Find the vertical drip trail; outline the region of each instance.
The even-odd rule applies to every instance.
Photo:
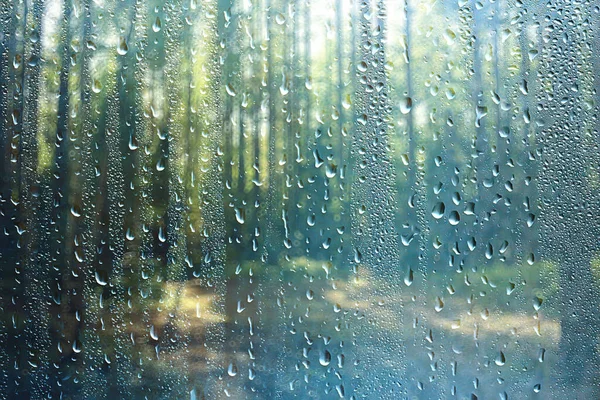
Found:
[[[10,223],[10,203],[7,180],[7,170],[10,166],[8,152],[10,148],[9,131],[7,121],[9,107],[8,96],[9,83],[7,77],[9,72],[10,64],[9,60],[10,56],[11,32],[10,15],[1,17],[3,22],[0,26],[0,76],[0,130],[0,148],[4,155],[0,165],[0,221],[0,249],[1,253],[0,258],[1,277],[4,282],[10,281],[11,277],[8,271],[8,266],[11,261],[9,254],[10,242],[9,234],[11,230]],[[0,368],[5,371],[10,368],[12,359],[8,345],[9,344],[11,324],[9,320],[3,319],[0,323],[0,341],[7,344],[7,346],[0,346]],[[10,374],[0,374],[0,388],[4,393],[8,390],[10,383]],[[8,294],[2,293],[0,297],[0,306],[8,312],[11,299]],[[12,13],[14,3],[8,0],[0,1],[0,8]],[[9,284],[4,283],[2,288]]]
[[[399,264],[397,235],[392,212],[395,200],[389,184],[395,172],[389,161],[388,147],[389,127],[387,123],[388,99],[385,65],[385,55],[386,9],[383,0],[374,4],[368,1],[362,3],[358,15],[359,20],[360,53],[357,78],[362,82],[355,95],[357,108],[357,125],[352,144],[352,154],[357,164],[351,202],[352,229],[354,236],[355,255],[354,260],[355,284],[361,284],[363,294],[371,302],[370,307],[393,303],[400,290],[400,281],[393,267]],[[377,345],[368,341],[358,344],[356,357],[362,360],[363,368],[384,358],[386,363],[400,366],[402,362],[401,344],[393,337],[386,337],[381,334],[376,341],[387,343],[389,357],[378,353],[373,346]],[[374,370],[360,369],[360,379],[354,389],[357,394],[372,392],[378,383],[378,377]],[[362,315],[374,321],[375,326],[383,326],[392,321],[386,321],[384,314],[378,315],[377,311],[370,309],[357,311]],[[401,368],[390,368],[386,381],[399,380]],[[368,325],[355,321],[355,332],[362,333],[369,329]],[[395,398],[394,394],[387,392],[381,398]],[[348,291],[354,294],[351,286]]]
[[[598,187],[591,184],[595,172],[589,172],[589,165],[597,166],[600,155],[597,146],[590,147],[587,143],[598,141],[597,125],[589,123],[598,117],[598,105],[589,102],[591,95],[595,97],[594,82],[598,72],[591,68],[598,66],[593,62],[594,48],[597,44],[597,27],[586,23],[599,9],[589,1],[576,2],[558,1],[547,8],[539,10],[546,20],[556,18],[564,12],[572,15],[573,23],[560,25],[546,31],[545,40],[550,44],[542,51],[541,81],[548,90],[539,92],[536,100],[543,102],[540,119],[543,124],[536,137],[536,144],[541,151],[539,178],[537,184],[541,200],[540,209],[540,252],[549,259],[535,262],[559,260],[560,303],[557,307],[560,314],[561,334],[557,351],[558,363],[572,367],[555,369],[550,384],[557,398],[568,396],[573,387],[579,388],[582,397],[591,398],[598,396],[597,376],[585,367],[598,364],[598,351],[591,349],[598,345],[598,287],[587,283],[596,282],[594,266],[598,247],[595,239],[598,234],[597,208],[598,204]],[[588,327],[592,327],[594,334],[590,337]],[[568,37],[572,44],[565,43]],[[580,63],[572,62],[580,58]]]
[[[222,106],[222,67],[219,62],[220,51],[218,36],[208,38],[203,41],[205,49],[205,61],[201,69],[208,75],[206,83],[208,93],[206,101],[197,105],[200,110],[202,106],[209,105],[203,112],[201,124],[205,143],[201,148],[199,156],[201,160],[198,195],[200,209],[205,215],[202,228],[204,242],[201,248],[201,253],[210,255],[209,262],[205,262],[199,272],[204,272],[209,288],[214,287],[214,292],[217,298],[211,305],[217,315],[226,315],[225,302],[226,288],[220,281],[226,272],[226,250],[227,236],[224,205],[225,199],[224,189],[226,180],[224,164],[227,161],[224,156],[222,145],[224,138],[222,114],[224,110]],[[212,356],[206,360],[209,373],[200,381],[196,381],[196,385],[203,388],[204,395],[208,398],[218,398],[224,391],[219,379],[226,367],[221,358],[213,356],[223,351],[226,334],[223,324],[215,324],[206,328],[205,340],[208,350]],[[217,1],[202,4],[206,15],[216,15],[218,10]],[[217,28],[216,18],[205,19],[206,32],[214,32]]]
[[[37,100],[40,75],[41,42],[38,38],[41,34],[42,2],[29,0],[23,5],[28,11],[23,21],[23,37],[38,37],[37,41],[26,41],[23,46],[22,105],[22,129],[19,153],[21,166],[21,198],[24,233],[22,245],[25,286],[25,295],[29,300],[25,311],[28,316],[28,326],[26,336],[32,367],[30,377],[32,396],[41,396],[49,391],[51,384],[48,379],[50,338],[47,329],[39,329],[39,327],[47,328],[49,315],[48,298],[48,275],[45,267],[44,249],[41,243],[44,237],[41,233],[44,209],[41,198],[41,180],[37,172],[38,160],[37,131],[38,127],[38,104]]]
[[[160,344],[164,352],[166,368],[181,371],[188,371],[187,359],[180,354],[186,346],[186,326],[189,322],[181,304],[186,277],[186,264],[187,244],[186,231],[184,223],[187,211],[184,205],[185,196],[183,188],[185,164],[186,160],[182,151],[183,136],[182,123],[173,121],[181,119],[183,104],[181,100],[185,89],[183,85],[185,81],[180,65],[185,50],[181,46],[185,23],[181,9],[183,5],[182,0],[170,4],[166,7],[165,18],[168,23],[165,27],[165,81],[167,89],[165,97],[167,111],[166,128],[168,139],[167,162],[169,187],[167,211],[168,224],[166,228],[168,247],[165,263],[167,267],[166,284],[162,295],[165,302],[171,303],[168,314]],[[166,390],[174,396],[183,397],[187,395],[185,388],[189,387],[188,375],[184,373],[175,373],[167,379]]]

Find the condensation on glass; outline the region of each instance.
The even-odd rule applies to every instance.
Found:
[[[0,398],[7,399],[446,399],[600,399],[600,147],[599,143],[600,3],[594,0],[362,0],[18,0],[0,0],[0,140],[3,156],[0,169]]]

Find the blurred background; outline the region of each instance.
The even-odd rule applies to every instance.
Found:
[[[599,33],[597,0],[302,0],[0,0],[0,142],[4,156],[0,173],[0,398],[11,399],[447,399],[600,399],[600,262]]]

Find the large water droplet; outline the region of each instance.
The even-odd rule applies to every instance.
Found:
[[[122,56],[126,55],[128,51],[128,46],[124,37],[121,37],[120,40],[119,44],[117,48],[117,53]]]
[[[501,350],[496,357],[495,360],[495,364],[499,366],[501,366],[505,365],[506,361],[506,359],[504,354]]]
[[[162,26],[162,24],[160,18],[157,16],[152,26],[152,30],[155,32],[159,32],[161,30]]]
[[[235,215],[236,221],[240,224],[244,224],[245,220],[245,209],[237,207],[235,209]]]
[[[319,363],[323,366],[327,366],[330,364],[331,360],[331,355],[329,351],[327,350],[322,350],[320,353],[319,359]]]
[[[402,114],[408,114],[411,110],[413,106],[413,102],[411,97],[405,97],[400,103],[400,110]]]
[[[456,212],[455,210],[450,213],[448,220],[451,225],[458,225],[460,221],[460,215],[457,210]]]
[[[440,202],[436,203],[431,212],[432,216],[436,219],[440,219],[444,216],[445,212],[445,206],[444,202]]]

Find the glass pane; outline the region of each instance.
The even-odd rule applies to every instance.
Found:
[[[599,1],[471,0],[200,0],[0,0],[0,141],[4,157],[0,167],[0,399],[262,399],[266,398],[431,399],[600,399],[600,249],[599,46]]]

